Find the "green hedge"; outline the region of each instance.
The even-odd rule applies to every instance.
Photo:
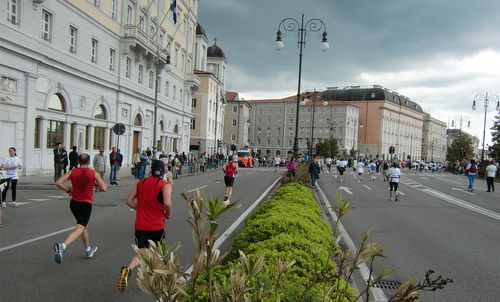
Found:
[[[284,185],[268,200],[261,204],[257,210],[246,222],[244,229],[236,237],[229,256],[230,264],[238,258],[238,250],[242,250],[245,254],[258,256],[265,253],[266,263],[256,283],[271,287],[276,271],[276,260],[296,260],[294,271],[287,275],[287,280],[284,285],[285,301],[297,301],[298,296],[308,282],[309,272],[316,270],[326,270],[332,272],[336,270],[335,264],[330,257],[337,248],[332,241],[333,235],[329,225],[321,218],[322,210],[315,201],[311,191],[303,185],[296,183],[289,183]],[[307,297],[306,301],[320,301],[320,285],[313,287]]]

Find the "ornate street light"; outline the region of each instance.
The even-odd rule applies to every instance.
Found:
[[[277,51],[281,50],[284,46],[282,39],[282,34],[281,30],[292,32],[297,32],[298,36],[299,58],[298,83],[296,102],[296,108],[295,131],[293,151],[296,158],[298,154],[298,127],[299,115],[300,93],[301,80],[302,62],[302,53],[306,42],[305,40],[308,32],[319,32],[323,31],[322,36],[322,42],[320,48],[320,50],[324,52],[329,49],[329,45],[327,39],[326,26],[323,21],[317,18],[311,19],[304,23],[304,14],[302,14],[300,22],[292,18],[284,18],[279,24],[277,33],[275,47]]]
[[[479,102],[481,101],[484,102],[484,118],[483,133],[482,150],[481,159],[481,163],[484,159],[485,145],[485,139],[486,121],[488,105],[489,101],[496,102],[496,110],[500,112],[500,103],[498,95],[494,94],[488,95],[487,91],[485,95],[481,94],[478,94],[474,97],[473,102],[472,109],[475,110],[476,108],[476,101]]]
[[[315,116],[316,100],[318,97],[322,98],[322,105],[325,107],[328,106],[328,102],[323,98],[322,97],[322,94],[317,94],[322,92],[319,92],[315,91],[317,90],[311,91],[305,90],[307,91],[303,91],[306,93],[305,97],[303,96],[301,103],[302,105],[306,105],[307,103],[312,102],[312,110],[311,131],[311,137],[310,146],[308,152],[312,155],[313,146],[315,146],[314,141],[314,128]]]
[[[158,92],[159,78],[162,70],[165,70],[166,72],[170,72],[172,68],[170,60],[170,55],[167,55],[166,61],[164,63],[160,58],[160,53],[158,50],[155,59],[154,57],[155,71],[155,84],[154,107],[154,112],[153,143],[153,147],[152,154],[154,159],[157,159],[157,147],[158,143],[157,136],[157,122]]]

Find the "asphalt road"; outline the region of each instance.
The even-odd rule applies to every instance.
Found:
[[[443,173],[409,173],[405,171],[399,188],[404,194],[398,203],[389,201],[388,182],[383,182],[380,174],[373,183],[366,174],[361,181],[353,178],[352,172],[347,175],[345,182],[340,183],[330,174],[322,173],[318,184],[332,202],[337,191],[341,192],[344,198],[349,198],[356,209],[341,222],[358,248],[363,233],[370,231],[370,238],[388,248],[386,254],[387,258],[376,266],[376,272],[382,268],[393,269],[394,273],[389,279],[401,281],[412,277],[422,281],[426,270],[431,269],[444,276],[452,278],[454,282],[445,289],[422,295],[422,301],[444,302],[455,301],[497,301],[500,296],[500,260],[499,256],[500,244],[499,228],[500,224],[500,197],[498,191],[487,194],[485,180],[477,180],[474,192],[466,191],[468,183],[466,177]],[[389,296],[392,291],[385,291]]]
[[[81,241],[76,241],[68,247],[63,264],[55,264],[52,246],[54,242],[62,242],[76,222],[69,211],[69,197],[59,190],[19,190],[17,195],[21,208],[6,208],[3,213],[4,227],[0,229],[0,301],[152,301],[152,298],[144,294],[139,290],[134,281],[130,282],[129,290],[125,293],[119,293],[115,287],[120,267],[127,264],[134,254],[131,246],[134,241],[133,224],[136,213],[124,205],[124,200],[135,182],[131,179],[121,181],[119,186],[111,186],[106,193],[96,193],[95,200],[96,204],[88,227],[91,243],[97,245],[99,249],[91,260],[86,259]],[[187,205],[180,196],[180,192],[192,192],[197,188],[202,188],[207,195],[222,198],[224,194],[223,172],[215,171],[180,178],[175,181],[172,217],[167,223],[167,241],[171,244],[178,242],[183,246],[177,254],[183,266],[187,269],[194,255],[191,231],[187,222],[188,212]],[[237,201],[242,207],[228,214],[220,223],[219,233],[221,234],[234,222],[280,177],[271,169],[253,169],[241,169],[236,179],[232,201]],[[232,237],[230,235],[221,247],[225,249],[230,243]]]

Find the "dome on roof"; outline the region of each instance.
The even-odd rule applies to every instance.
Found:
[[[207,57],[214,57],[227,59],[222,49],[218,46],[217,47],[216,41],[213,46],[208,47],[207,52]]]
[[[208,40],[208,37],[205,30],[204,29],[199,23],[197,23],[196,30],[196,35],[200,35],[204,37]]]

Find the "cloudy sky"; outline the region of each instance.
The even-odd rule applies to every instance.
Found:
[[[472,127],[467,129],[464,121],[462,129],[482,139],[484,111],[484,101],[478,104],[476,111],[471,110],[472,101],[478,93],[500,94],[500,1],[492,0],[201,0],[198,16],[212,43],[217,37],[217,43],[224,51],[229,62],[227,89],[238,92],[244,99],[278,98],[297,94],[298,56],[297,37],[295,33],[288,32],[283,36],[284,48],[278,52],[273,48],[279,23],[289,17],[299,20],[303,12],[306,21],[312,18],[320,18],[326,25],[330,47],[329,52],[320,52],[321,37],[315,32],[306,37],[306,47],[303,53],[302,90],[311,89],[323,90],[330,86],[365,85],[380,85],[403,94],[419,104],[433,116],[447,123],[462,116],[464,120],[470,119]],[[487,144],[491,141],[489,128],[493,125],[496,103],[490,101],[487,118]]]

